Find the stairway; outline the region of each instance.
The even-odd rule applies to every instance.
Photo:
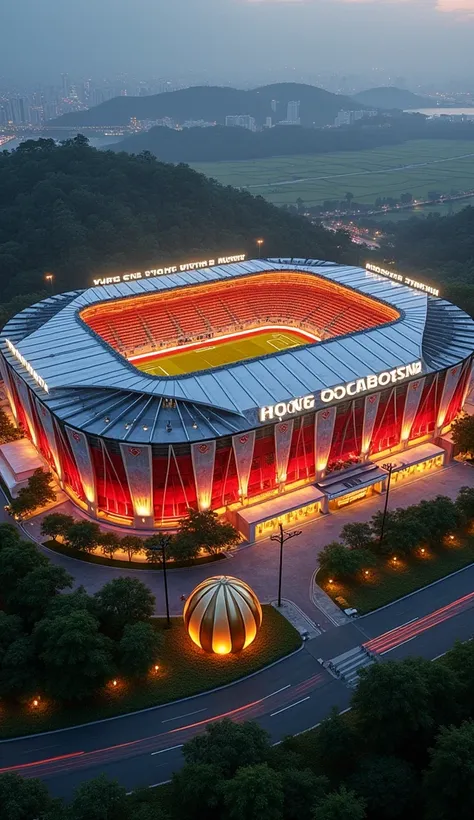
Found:
[[[357,686],[359,673],[360,669],[364,668],[374,663],[378,658],[360,645],[354,648],[330,660],[327,665],[331,672],[344,681],[349,686],[354,688]]]

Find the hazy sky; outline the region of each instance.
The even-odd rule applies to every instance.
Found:
[[[200,76],[207,71],[210,80],[222,81],[270,72],[284,74],[330,71],[344,73],[365,71],[371,67],[378,67],[406,77],[474,77],[474,0],[79,0],[0,0],[0,75],[20,81],[56,81],[62,70],[74,75],[110,76],[121,71],[144,77],[175,77],[193,72]]]

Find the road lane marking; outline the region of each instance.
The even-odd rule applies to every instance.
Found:
[[[171,718],[161,721],[161,723],[165,723],[178,720],[182,718],[190,716],[206,711],[206,707],[198,710]]]
[[[179,744],[172,747],[168,747],[168,748],[151,753],[151,756],[159,755],[167,752],[181,748],[185,744]]]
[[[291,687],[293,685],[291,684],[287,684],[279,689],[261,698],[261,702],[262,701],[271,697]]]
[[[284,707],[279,710],[275,712],[270,714],[270,718],[271,717],[275,716],[285,711],[310,699],[310,695],[288,706]]]

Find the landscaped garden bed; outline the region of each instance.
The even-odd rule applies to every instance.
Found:
[[[29,700],[15,706],[3,701],[0,711],[0,738],[25,735],[79,724],[162,704],[228,684],[258,670],[298,649],[301,644],[301,637],[291,624],[272,606],[264,604],[262,626],[252,644],[241,654],[221,656],[206,653],[195,645],[188,636],[181,618],[173,618],[171,628],[166,628],[166,619],[153,619],[156,628],[164,636],[157,671],[151,663],[149,675],[142,681],[131,683],[117,676],[115,685],[112,680],[94,698],[93,703],[68,705],[58,704],[39,693],[39,703]]]

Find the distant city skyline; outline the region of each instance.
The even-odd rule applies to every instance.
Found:
[[[40,4],[31,4],[26,14],[24,5],[9,0],[0,7],[0,27],[4,35],[0,55],[0,81],[23,85],[56,83],[60,74],[102,77],[124,73],[141,77],[182,77],[185,84],[198,81],[220,84],[291,80],[300,81],[323,72],[343,74],[386,74],[407,77],[410,85],[429,82],[474,82],[474,0],[199,0],[101,0],[85,0],[80,4],[66,4],[61,0],[45,0]]]

